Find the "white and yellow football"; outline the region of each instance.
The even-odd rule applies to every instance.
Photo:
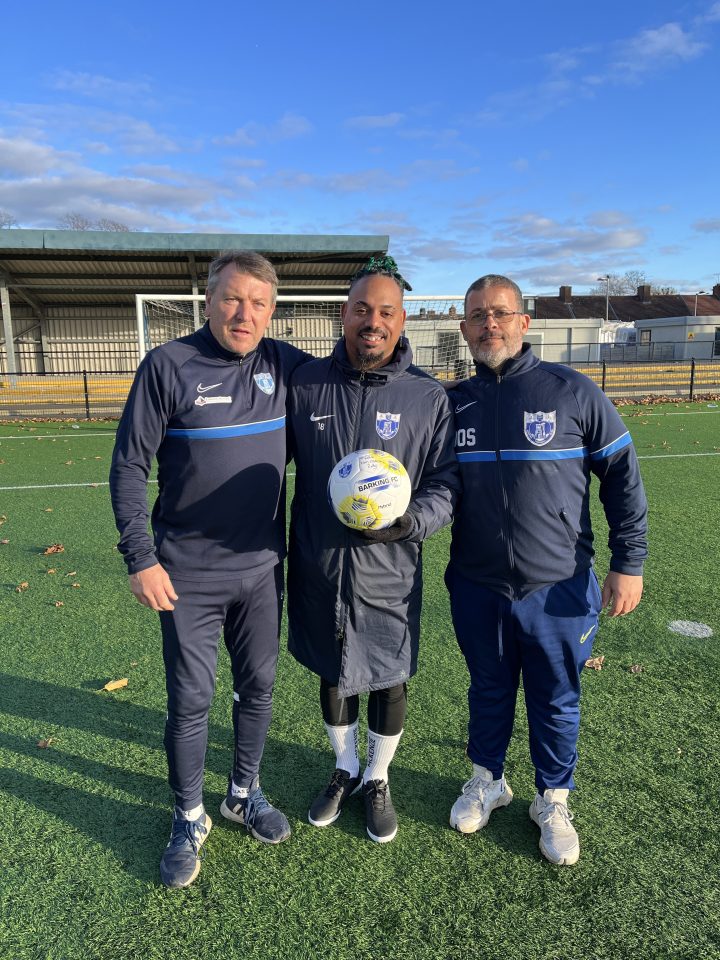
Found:
[[[327,491],[329,502],[335,514],[342,523],[353,529],[381,529],[389,526],[407,510],[412,491],[410,479],[402,463],[391,454],[381,450],[371,449],[359,449],[345,456],[334,466],[329,478]]]

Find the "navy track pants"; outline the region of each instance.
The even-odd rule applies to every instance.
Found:
[[[283,595],[283,567],[278,564],[260,575],[239,580],[204,581],[184,580],[176,574],[170,575],[178,596],[174,611],[160,612],[168,703],[165,736],[170,785],[180,808],[189,810],[202,802],[203,778],[208,735],[208,715],[215,687],[219,637],[222,631],[231,662],[234,693],[233,713],[234,751],[232,778],[238,786],[247,787],[258,773],[272,712],[272,695],[279,649],[279,634]]]
[[[449,568],[446,576],[455,631],[470,674],[468,755],[473,762],[488,768],[496,779],[502,776],[514,720],[517,693],[521,672],[528,720],[531,758],[536,770],[535,784],[539,792],[554,788],[573,788],[580,717],[580,676],[585,660],[590,656],[601,607],[601,595],[595,572],[591,569],[514,601],[468,580]]]

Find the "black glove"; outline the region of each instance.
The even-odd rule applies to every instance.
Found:
[[[407,539],[414,527],[414,523],[413,518],[410,513],[406,512],[391,525],[387,527],[379,529],[363,529],[360,533],[363,538],[372,542],[380,543],[384,543]]]

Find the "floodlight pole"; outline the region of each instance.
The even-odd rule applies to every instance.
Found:
[[[609,320],[609,299],[610,275],[608,275],[601,277],[597,278],[598,282],[606,282],[606,303],[605,320],[605,324],[607,327]]]
[[[699,295],[703,295],[707,292],[703,290],[702,290],[695,293],[694,306],[694,316],[697,317],[697,311],[698,297]]]

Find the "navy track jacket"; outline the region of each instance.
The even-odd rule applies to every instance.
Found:
[[[599,479],[599,494],[609,526],[610,569],[616,572],[639,575],[647,554],[647,504],[632,439],[611,402],[589,378],[567,366],[538,360],[527,343],[518,357],[508,361],[499,375],[483,364],[477,364],[477,374],[449,391],[456,422],[456,449],[464,490],[453,527],[451,566],[467,578],[515,600],[543,587],[569,578],[591,566],[594,556],[590,514],[590,481],[593,474]]]
[[[450,522],[459,484],[453,446],[453,420],[447,396],[441,385],[411,364],[411,348],[403,337],[388,365],[362,374],[351,366],[342,338],[330,357],[305,364],[292,377],[288,410],[297,475],[292,505],[288,575],[289,650],[298,661],[339,688],[340,696],[384,688],[406,681],[417,669],[422,587],[422,540]],[[408,509],[413,525],[406,539],[388,543],[373,543],[340,524],[327,500],[327,481],[334,465],[352,450],[369,447],[385,450],[403,462],[414,488]]]
[[[286,391],[290,373],[309,356],[288,344],[263,337],[254,351],[242,357],[222,348],[205,324],[199,331],[157,347],[148,354],[139,367],[119,425],[110,475],[111,499],[120,536],[119,548],[132,574],[160,562],[168,571],[202,580],[226,579],[264,572],[285,556]],[[153,540],[148,532],[147,484],[154,456],[158,464],[158,495],[152,511]]]

